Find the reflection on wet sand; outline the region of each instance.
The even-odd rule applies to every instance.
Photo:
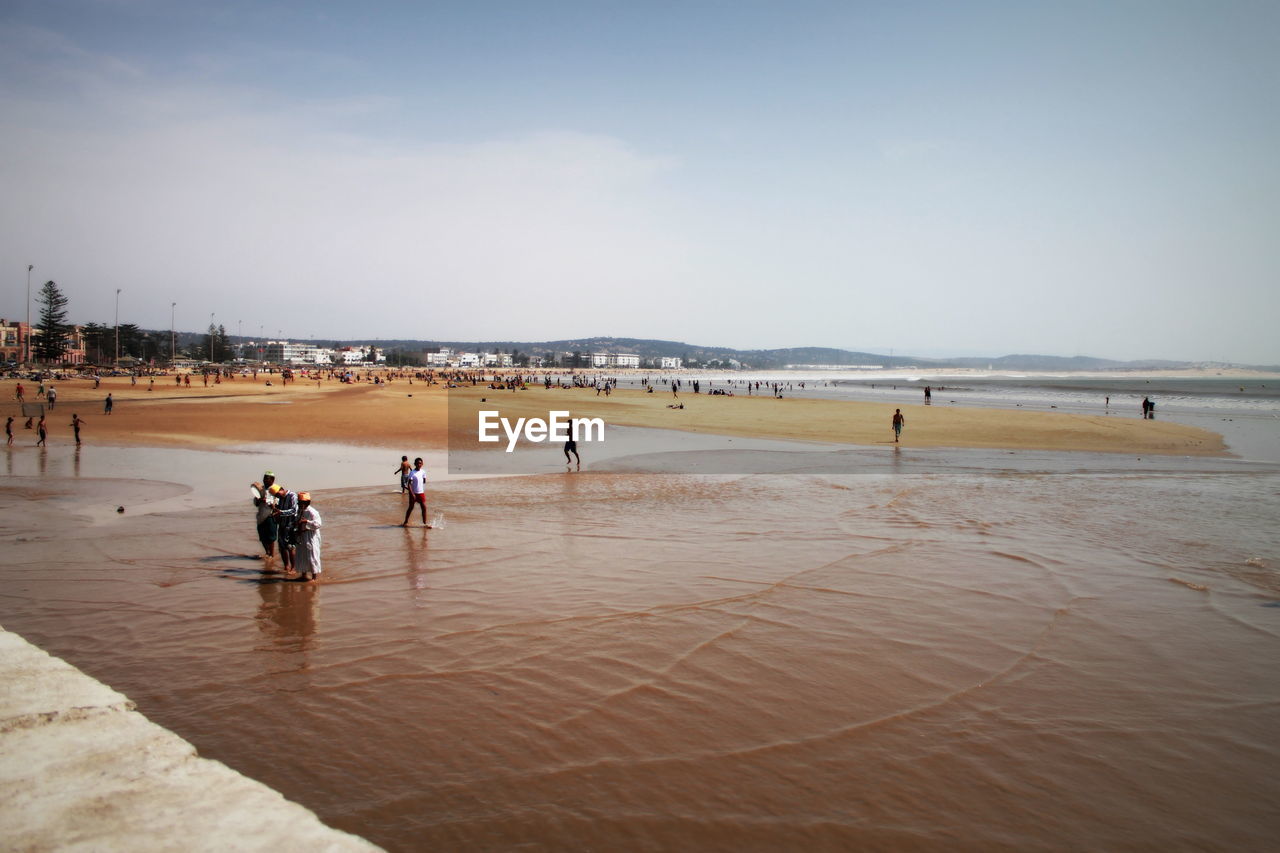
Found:
[[[316,585],[304,584],[278,577],[269,577],[255,582],[261,601],[255,618],[261,631],[272,640],[273,652],[307,652],[316,633],[320,592]]]

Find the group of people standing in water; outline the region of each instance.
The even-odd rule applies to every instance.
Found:
[[[310,492],[296,492],[277,483],[273,472],[266,471],[261,482],[252,483],[253,501],[258,535],[267,559],[273,558],[278,547],[283,571],[287,574],[297,574],[296,580],[306,582],[315,581],[322,572],[320,530],[322,522],[319,512],[313,507]]]

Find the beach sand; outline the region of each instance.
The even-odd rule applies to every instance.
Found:
[[[244,378],[207,387],[175,388],[170,377],[159,377],[150,392],[145,380],[132,387],[126,378],[107,378],[96,391],[87,379],[58,383],[58,409],[48,417],[51,444],[71,441],[71,413],[84,417],[83,438],[90,443],[205,446],[236,445],[263,441],[334,442],[387,447],[474,447],[476,415],[481,409],[498,408],[505,417],[546,417],[550,410],[568,410],[575,417],[602,417],[608,426],[650,427],[732,436],[749,436],[862,445],[892,444],[892,407],[874,403],[793,398],[694,395],[683,391],[676,401],[669,392],[618,391],[608,398],[590,389],[544,389],[539,385],[515,392],[469,386],[452,390],[401,379],[385,385],[302,382],[267,386],[265,373],[256,381]],[[1167,421],[1131,417],[952,407],[939,402],[933,406],[902,406],[906,422],[901,443],[914,447],[998,448],[1144,454],[1212,455],[1226,452],[1220,435]],[[114,393],[114,414],[105,417],[101,410],[106,393]],[[16,414],[16,403],[0,404],[0,414]],[[0,391],[11,402],[13,383],[7,382]],[[34,399],[33,383],[27,383],[27,401]],[[685,404],[683,411],[666,408],[675,401]]]

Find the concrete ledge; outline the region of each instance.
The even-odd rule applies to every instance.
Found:
[[[191,744],[143,717],[124,696],[0,627],[0,820],[0,848],[25,851],[64,850],[192,851],[239,850],[378,851],[377,847],[357,837],[325,826],[312,812],[218,762],[200,758]]]

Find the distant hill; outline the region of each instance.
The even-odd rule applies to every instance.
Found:
[[[1041,371],[1120,370],[1131,369],[1177,369],[1201,366],[1194,363],[1162,360],[1120,361],[1081,356],[1070,357],[1018,354],[987,358],[963,358],[945,359],[893,356],[825,347],[803,347],[749,350],[665,340],[606,337],[589,337],[548,341],[450,341],[358,340],[341,342],[349,346],[372,345],[389,350],[417,351],[446,347],[456,350],[517,352],[525,354],[610,352],[635,354],[646,360],[664,357],[679,357],[687,364],[705,365],[714,361],[726,366],[731,361],[749,369],[785,369],[805,366],[907,368],[966,368]]]
[[[1085,356],[1064,357],[1029,354],[1013,354],[987,358],[969,357],[944,359],[886,355],[826,347],[805,347],[747,350],[666,340],[599,336],[573,339],[541,341],[490,340],[484,341],[389,339],[315,340],[319,346],[374,346],[385,352],[417,353],[445,348],[461,351],[516,352],[527,355],[608,352],[636,354],[644,360],[675,356],[692,365],[774,370],[804,367],[845,367],[868,366],[903,369],[917,368],[924,369],[961,368],[1051,372],[1122,370],[1170,370],[1200,367],[1249,367],[1266,370],[1279,370],[1276,366],[1233,365],[1164,360],[1119,361]],[[203,334],[178,332],[177,337],[180,348],[200,339]],[[152,333],[167,338],[168,330]],[[238,336],[228,336],[232,342],[241,341]]]

